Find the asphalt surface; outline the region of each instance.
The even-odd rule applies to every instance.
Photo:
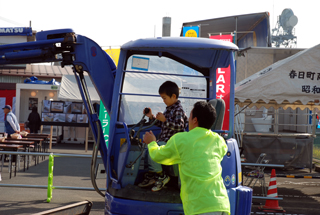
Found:
[[[310,173],[310,169],[300,169],[282,170],[284,169],[276,169],[276,174],[282,177],[276,177],[278,197],[284,198],[278,201],[279,206],[283,208],[286,212],[263,212],[257,208],[266,204],[266,200],[253,199],[252,210],[252,214],[258,214],[262,215],[264,214],[268,215],[295,214],[295,215],[299,214],[312,215],[310,214],[319,215],[320,213],[320,173],[314,170]],[[256,186],[253,189],[253,195],[258,197],[262,195],[262,190],[260,184],[257,182]],[[271,172],[272,169],[265,169],[265,180],[267,188],[269,184]],[[313,178],[291,178],[283,177],[284,175],[305,176],[310,176]],[[246,181],[246,177],[244,177],[244,182]],[[247,171],[243,168],[243,172]]]
[[[104,199],[96,191],[53,189],[53,197],[50,203],[46,203],[47,195],[47,189],[26,188],[0,187],[0,215],[20,214],[19,215],[36,213],[55,208],[86,200],[93,202],[93,206],[90,214],[104,214]],[[280,215],[283,214],[320,214],[320,173],[313,170],[310,174],[309,169],[292,169],[290,170],[276,169],[276,174],[302,176],[311,176],[315,178],[295,178],[277,177],[277,182],[278,196],[284,198],[277,203],[287,212],[264,212],[258,209],[259,206],[265,205],[266,200],[253,199],[252,210],[252,214]],[[64,186],[92,188],[90,176],[90,170],[91,158],[70,158],[56,157],[54,161],[53,186]],[[17,176],[9,179],[8,166],[8,162],[5,163],[2,174],[2,180],[0,184],[16,184],[43,185],[47,186],[48,166],[48,159],[42,160],[40,158],[40,162],[36,167],[33,162],[29,169],[23,172],[23,162],[21,162],[22,169],[17,174]],[[92,144],[89,144],[89,150],[85,153],[83,144],[56,144],[50,152],[68,154],[82,154],[91,155],[92,151]],[[269,184],[271,169],[265,169],[265,175],[266,187]],[[261,187],[258,183],[254,188],[254,196],[261,196]],[[105,188],[105,179],[97,179],[98,188]],[[251,171],[243,168],[243,172]],[[246,181],[246,176],[243,180]]]
[[[47,189],[26,188],[0,187],[0,215],[20,214],[18,215],[37,213],[51,209],[86,200],[92,201],[93,205],[90,214],[104,214],[104,198],[95,191],[54,189],[53,191],[51,203],[46,203],[47,195]],[[87,187],[92,188],[90,176],[90,170],[91,158],[72,158],[56,157],[54,159],[53,186]],[[9,179],[8,166],[8,162],[5,163],[2,174],[2,180],[0,184],[18,184],[39,185],[43,185],[47,186],[48,182],[48,158],[45,160],[40,159],[40,163],[35,166],[33,160],[29,169],[23,172],[23,162],[20,163],[22,167],[20,172],[17,172],[17,176]],[[89,144],[89,149],[86,153],[84,144],[57,144],[48,152],[68,154],[84,154],[91,155],[92,151],[92,145]],[[105,179],[97,179],[98,188],[105,188]]]

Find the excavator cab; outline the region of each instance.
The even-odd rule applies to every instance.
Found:
[[[166,108],[158,93],[159,85],[168,80],[174,81],[180,88],[179,99],[188,117],[195,102],[201,100],[212,102],[219,110],[221,116],[226,115],[225,108],[230,109],[230,128],[226,131],[220,130],[221,126],[215,125],[214,130],[226,136],[226,142],[229,150],[222,162],[223,171],[222,176],[228,191],[231,205],[232,214],[248,214],[251,209],[252,190],[242,186],[241,164],[238,146],[235,140],[230,138],[233,132],[233,109],[234,89],[231,85],[230,107],[224,107],[222,101],[216,98],[216,69],[231,66],[231,83],[234,83],[235,72],[233,52],[238,48],[232,43],[200,38],[150,38],[131,41],[122,46],[115,79],[116,86],[114,90],[112,105],[111,125],[116,125],[108,132],[114,136],[109,136],[112,145],[108,148],[110,155],[109,176],[108,191],[106,195],[106,210],[112,214],[182,214],[183,212],[178,189],[174,186],[165,188],[159,192],[153,192],[149,189],[140,188],[136,185],[141,181],[144,171],[145,161],[142,156],[145,145],[141,142],[145,129],[152,130],[155,135],[160,134],[160,128],[152,125],[146,121],[140,119],[145,107],[149,107],[155,112],[162,112]]]

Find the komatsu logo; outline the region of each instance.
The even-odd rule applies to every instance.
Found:
[[[24,28],[0,28],[0,33],[23,33]]]

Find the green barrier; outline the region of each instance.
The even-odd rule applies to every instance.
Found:
[[[48,168],[48,179],[47,196],[47,201],[49,204],[52,198],[53,182],[53,174],[54,158],[53,153],[50,153],[49,157]]]

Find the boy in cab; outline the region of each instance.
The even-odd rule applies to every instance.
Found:
[[[161,127],[161,131],[157,144],[160,146],[165,145],[168,140],[175,134],[179,132],[184,132],[188,125],[188,120],[186,115],[182,107],[181,103],[178,99],[179,95],[179,88],[176,83],[170,81],[166,81],[161,85],[159,89],[159,93],[163,101],[167,105],[166,109],[163,113],[159,112],[154,116],[150,107],[148,113],[143,112],[150,119],[150,123],[157,119],[156,126]],[[141,187],[147,187],[153,185],[152,191],[159,191],[169,182],[170,178],[163,170],[161,164],[157,163],[151,159],[148,154],[148,164],[149,172],[145,174],[144,179],[138,186]]]

